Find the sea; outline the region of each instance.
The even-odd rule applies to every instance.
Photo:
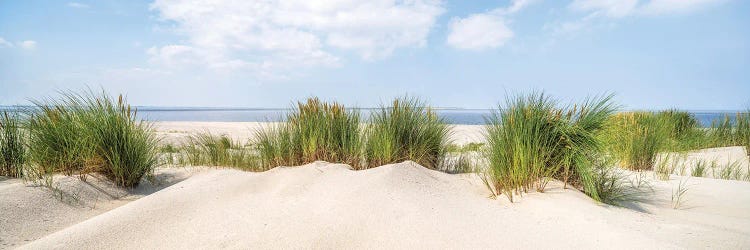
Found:
[[[148,107],[140,107],[138,110],[138,116],[144,119],[152,121],[210,121],[233,122],[272,122],[283,121],[285,116],[290,111],[287,109],[269,109],[247,108],[170,108]],[[434,111],[449,124],[474,125],[478,125],[485,124],[485,120],[487,116],[491,115],[492,110],[488,109],[439,108]],[[728,115],[732,120],[738,111],[690,111],[703,127],[709,127],[714,120],[721,119]],[[379,109],[368,109],[364,108],[359,110],[365,120],[373,112]]]
[[[159,107],[137,107],[137,116],[142,119],[150,121],[192,121],[215,122],[274,122],[283,121],[286,114],[290,111],[289,109],[269,108],[226,108],[204,107]],[[478,125],[485,124],[485,118],[493,112],[489,109],[438,108],[435,112],[448,123],[452,124],[469,125]],[[714,120],[721,119],[728,115],[732,120],[738,111],[690,111],[703,127],[709,127]],[[371,113],[379,109],[373,108],[359,108],[358,110],[363,117],[363,119],[367,119]],[[0,111],[15,111],[27,109],[29,107],[7,106],[0,106]]]

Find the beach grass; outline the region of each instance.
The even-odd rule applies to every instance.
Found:
[[[444,158],[450,144],[449,137],[451,131],[449,126],[425,102],[417,98],[405,96],[393,100],[388,106],[384,105],[372,113],[366,132],[366,141],[364,145],[365,157],[367,161],[366,168],[374,167],[409,160],[431,169],[440,169],[440,164],[444,163]]]
[[[600,201],[612,205],[622,206],[629,202],[644,200],[648,194],[653,193],[653,188],[645,176],[645,172],[627,173],[618,168],[611,158],[607,157],[600,157],[593,165],[593,182]]]
[[[714,176],[715,178],[717,177],[721,179],[728,180],[741,180],[743,179],[742,174],[742,165],[740,161],[731,161],[733,162],[729,162],[721,167],[718,173],[718,176]]]
[[[690,136],[699,126],[698,120],[694,116],[688,112],[675,109],[668,109],[670,110],[661,111],[655,114],[667,120],[666,124],[668,132],[671,138],[684,138]]]
[[[736,113],[734,118],[733,118],[726,114],[722,119],[713,120],[711,128],[707,131],[709,144],[714,147],[737,146],[745,146],[750,155],[750,110],[746,110],[748,111]]]
[[[286,122],[270,126],[257,131],[254,143],[256,145],[263,165],[270,167],[281,166],[292,166],[305,164],[320,160],[348,164],[356,169],[362,168],[363,161],[362,156],[362,130],[360,126],[360,115],[358,111],[348,110],[341,104],[324,102],[316,98],[310,98],[305,102],[299,102],[287,116]]]
[[[606,132],[601,134],[605,137],[603,139],[607,144],[607,152],[618,159],[620,166],[630,170],[650,170],[654,169],[658,154],[667,148],[671,134],[674,132],[680,131],[678,126],[670,127],[670,121],[675,121],[667,116],[660,115],[650,112],[625,112],[614,115],[608,119]]]
[[[489,173],[483,175],[490,178],[487,182],[496,192],[504,194],[512,201],[515,194],[534,189],[541,192],[552,178],[557,178],[565,182],[581,188],[595,200],[601,200],[594,182],[593,159],[600,154],[601,146],[597,136],[602,129],[607,118],[617,109],[611,102],[612,95],[588,99],[580,105],[561,107],[557,101],[541,92],[506,98],[505,106],[499,106],[487,119],[488,127],[485,135],[488,147],[487,156],[489,163]]]
[[[31,112],[28,124],[29,136],[29,154],[32,165],[28,172],[33,174],[33,178],[46,178],[55,173],[63,173],[69,175],[78,174],[84,179],[86,174],[94,172],[99,173],[107,177],[117,185],[125,187],[135,187],[144,175],[151,174],[157,163],[157,139],[150,124],[136,118],[136,111],[131,109],[123,97],[113,98],[103,91],[99,93],[89,91],[84,93],[62,92],[60,99],[47,99],[34,102],[36,110]]]
[[[26,135],[25,131],[22,127],[23,122],[19,113],[15,112],[10,113],[6,111],[7,112],[0,113],[0,176],[5,176],[18,178],[23,176],[23,169],[26,159]]]
[[[451,144],[447,146],[446,151],[446,152],[455,153],[476,152],[481,151],[485,145],[486,144],[482,143],[471,142],[464,145]]]
[[[191,164],[194,165],[204,165],[215,166],[226,165],[229,161],[230,155],[229,150],[236,148],[240,148],[241,146],[237,144],[231,139],[225,135],[215,135],[208,132],[202,132],[191,136],[189,140],[190,143],[186,150],[190,151],[195,150],[199,152],[193,155],[198,155]]]
[[[685,178],[686,179],[680,179],[677,185],[672,187],[672,194],[671,198],[672,206],[673,209],[677,209],[679,208],[684,204],[685,200],[685,196],[689,189],[688,183],[689,179]]]
[[[209,132],[202,132],[191,136],[188,144],[179,149],[173,150],[179,150],[178,154],[182,156],[179,161],[182,165],[203,166],[213,166],[232,167],[248,171],[259,171],[268,170],[260,164],[257,156],[249,145],[243,145],[237,142],[225,135],[216,135]],[[165,154],[173,153],[170,151]]]
[[[698,160],[694,165],[691,170],[691,176],[696,177],[704,177],[706,174],[707,165],[705,161],[701,160]]]
[[[692,150],[706,148],[710,147],[706,139],[706,133],[705,129],[701,128],[697,119],[690,112],[673,109],[662,111],[655,113],[655,119],[661,119],[661,125],[665,126],[667,138],[663,149],[675,152]]]

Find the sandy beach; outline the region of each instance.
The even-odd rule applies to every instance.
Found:
[[[687,248],[741,248],[750,244],[750,217],[746,212],[750,207],[750,183],[699,178],[690,179],[689,201],[680,209],[672,209],[669,200],[671,189],[681,178],[655,183],[655,195],[632,209],[613,207],[592,202],[588,197],[574,190],[563,190],[558,182],[543,193],[530,193],[519,202],[511,204],[505,199],[488,199],[489,193],[474,175],[450,175],[426,169],[410,162],[385,166],[363,171],[352,171],[345,165],[318,162],[300,167],[281,167],[262,173],[250,173],[233,170],[213,170],[203,172],[163,190],[47,236],[22,247],[26,249],[71,248],[113,248],[118,249],[141,248],[243,248],[249,246],[263,249],[286,248],[451,248],[492,248],[498,246],[510,248],[598,248],[604,244],[621,249],[644,248],[678,249]]]
[[[59,199],[53,191],[16,180],[0,180],[2,248],[41,249],[123,249],[246,248],[250,246],[255,249],[302,248],[396,248],[542,248],[593,249],[604,247],[623,249],[643,248],[674,249],[742,249],[750,245],[750,182],[673,175],[666,181],[655,179],[653,172],[644,172],[654,191],[641,200],[617,207],[595,202],[583,193],[553,181],[543,193],[531,192],[512,204],[503,196],[493,198],[477,174],[448,174],[428,169],[409,161],[355,172],[348,165],[318,162],[301,166],[279,167],[260,173],[203,167],[177,168],[158,168],[157,175],[160,185],[145,183],[133,191],[116,188],[90,179],[85,183],[74,177],[61,177],[62,189],[78,194],[75,198]],[[159,133],[172,142],[178,142],[191,133],[202,131],[228,135],[240,139],[249,139],[253,128],[264,125],[257,123],[170,123],[155,123]],[[454,126],[453,140],[464,143],[477,142],[482,126]],[[681,185],[688,188],[678,209],[673,206],[672,195]],[[714,157],[730,148],[691,153],[691,157]],[[748,155],[725,153],[729,157],[741,158]]]
[[[153,182],[146,181],[132,191],[116,187],[100,177],[90,175],[85,182],[74,176],[55,176],[54,190],[44,186],[40,183],[27,182],[17,179],[0,179],[0,229],[0,249],[13,248],[66,228],[141,198],[152,194],[173,184],[186,179],[194,173],[203,170],[190,168],[161,168],[156,171]]]
[[[185,142],[191,134],[202,132],[209,132],[218,135],[225,135],[237,141],[243,142],[247,142],[253,138],[256,131],[263,128],[277,125],[280,123],[266,122],[155,122],[154,127],[158,134],[164,139],[163,143],[179,144]],[[458,145],[464,145],[470,143],[480,143],[484,140],[482,134],[484,130],[484,126],[480,125],[451,125],[452,131],[450,138],[451,142]]]

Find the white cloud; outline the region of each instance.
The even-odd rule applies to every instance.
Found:
[[[175,23],[175,31],[188,39],[182,44],[150,49],[152,61],[174,66],[181,64],[204,64],[209,67],[220,68],[252,68],[256,69],[289,68],[296,66],[336,66],[342,61],[336,54],[342,51],[351,51],[368,61],[388,57],[395,49],[423,46],[437,18],[444,10],[439,0],[406,0],[402,1],[388,0],[290,0],[246,1],[221,0],[215,1],[158,0],[151,5],[151,9],[157,12],[162,20]]]
[[[13,47],[13,44],[10,42],[1,37],[0,38],[0,48],[9,47]]]
[[[466,18],[453,20],[450,25],[450,33],[447,39],[447,44],[459,49],[478,50],[501,47],[507,41],[512,38],[514,34],[506,25],[502,17],[496,15],[484,14],[475,14]]]
[[[446,41],[448,45],[458,49],[475,50],[480,50],[497,48],[502,46],[515,35],[513,31],[507,26],[506,21],[507,17],[521,10],[537,0],[512,0],[510,5],[506,8],[497,8],[484,13],[476,13],[464,18],[453,18],[450,24],[450,31]]]
[[[720,3],[725,2],[725,0],[651,0],[643,5],[640,9],[640,13],[650,15],[655,15],[675,13],[684,13],[688,12],[695,11],[701,8]]]
[[[725,0],[574,0],[569,6],[572,10],[587,12],[599,13],[612,18],[621,18],[626,16],[639,15],[658,15],[678,13],[682,13],[696,10],[703,7],[727,1]]]
[[[89,5],[77,2],[68,2],[67,5],[68,7],[81,9],[90,8],[90,6]]]
[[[24,49],[31,50],[35,49],[37,45],[37,42],[32,40],[26,40],[19,43],[20,47]]]
[[[570,8],[578,11],[602,13],[603,14],[610,17],[623,17],[631,14],[635,9],[638,3],[638,0],[575,0],[570,4]]]
[[[169,68],[176,68],[189,66],[195,64],[200,60],[200,56],[194,48],[189,46],[181,45],[167,45],[159,48],[155,47],[152,47],[147,50],[147,54],[151,56],[151,62],[158,64],[163,65]]]
[[[531,4],[537,1],[538,0],[512,0],[510,6],[506,8],[499,8],[494,10],[494,11],[499,12],[503,14],[512,14],[517,12]]]
[[[567,7],[574,12],[583,12],[585,15],[576,20],[572,20],[556,21],[545,25],[545,29],[552,30],[552,34],[556,36],[561,35],[573,35],[581,31],[596,29],[598,27],[610,27],[615,24],[615,20],[630,17],[639,17],[689,13],[712,5],[722,3],[730,0],[573,0]]]
[[[601,13],[594,12],[587,15],[582,18],[570,21],[559,22],[546,24],[543,29],[552,31],[552,35],[557,36],[564,36],[573,35],[583,31],[591,30],[592,28],[598,26],[596,20],[601,17]]]

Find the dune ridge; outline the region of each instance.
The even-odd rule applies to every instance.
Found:
[[[473,174],[451,175],[427,169],[409,161],[361,171],[353,171],[346,165],[317,162],[298,167],[278,167],[262,173],[253,173],[227,169],[204,171],[160,191],[25,245],[21,249],[62,248],[150,249],[177,248],[392,248],[597,248],[604,246],[611,248],[739,248],[750,244],[750,216],[741,211],[750,207],[749,182],[722,183],[721,188],[736,192],[726,195],[745,195],[734,199],[733,209],[711,209],[711,205],[721,205],[727,197],[713,197],[709,204],[698,200],[706,192],[714,192],[716,187],[700,188],[718,180],[698,178],[703,183],[692,190],[697,198],[692,203],[701,209],[674,210],[666,208],[663,199],[644,203],[643,212],[598,204],[577,190],[561,189],[560,183],[552,183],[545,193],[530,193],[512,205],[503,196],[492,200],[480,180]],[[656,195],[663,196],[669,185],[656,185]],[[710,220],[684,220],[683,217],[705,216],[708,212]]]

